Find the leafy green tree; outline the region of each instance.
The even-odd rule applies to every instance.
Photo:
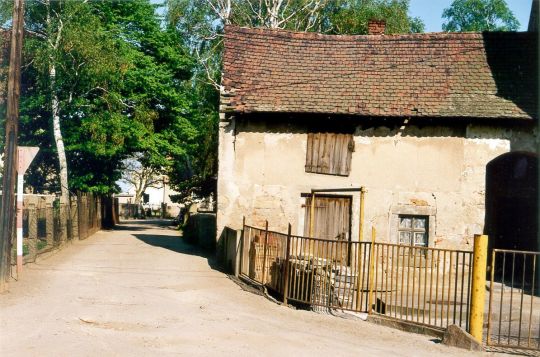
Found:
[[[89,157],[79,150],[86,144],[93,147],[93,157],[107,155],[101,167],[106,167],[110,162],[111,151],[121,151],[118,140],[122,133],[115,132],[115,117],[110,110],[105,110],[119,105],[110,95],[121,59],[111,52],[109,48],[114,48],[114,42],[106,32],[88,2],[35,0],[26,2],[26,25],[30,34],[27,38],[25,46],[25,57],[31,59],[26,67],[25,77],[33,78],[32,83],[25,91],[21,108],[21,142],[40,146],[42,150],[38,164],[33,171],[34,183],[41,183],[53,189],[58,184],[63,197],[67,197],[71,186],[68,182],[68,167],[72,166],[75,170],[70,180],[76,189],[91,189],[88,185],[81,185],[81,180],[86,181],[100,174],[100,170],[90,172]],[[108,136],[104,138],[89,121],[110,121]],[[57,174],[51,177],[52,156],[57,158],[56,170]],[[76,168],[84,161],[84,174],[78,174]],[[110,151],[96,149],[96,143],[104,144]],[[94,189],[105,191],[98,184]],[[60,180],[50,180],[54,177]],[[73,154],[68,156],[67,151]]]
[[[190,90],[188,81],[191,77],[192,60],[185,50],[177,32],[162,26],[160,21],[155,14],[155,7],[146,0],[137,0],[128,2],[118,2],[100,1],[96,3],[96,9],[103,15],[108,31],[122,39],[123,52],[129,63],[119,93],[128,105],[124,110],[124,114],[132,118],[139,126],[130,145],[130,151],[140,153],[140,161],[144,168],[152,168],[162,173],[169,173],[177,160],[182,161],[187,154],[195,152],[197,130],[191,121],[193,116],[191,112],[189,94]]]
[[[367,34],[368,30],[368,21],[373,19],[386,21],[386,34],[407,33],[416,33],[424,31],[424,23],[417,17],[413,18],[408,15],[409,4],[409,0],[356,0],[352,1],[344,0],[339,1],[334,1],[329,4],[321,16],[324,18],[322,29],[325,32],[336,34]]]
[[[207,0],[203,1],[187,0],[168,0],[169,21],[177,26],[184,34],[185,38],[192,39],[197,36],[208,39],[214,38],[225,24],[254,27],[280,28],[298,31],[312,31],[341,34],[367,34],[367,20],[374,19],[383,19],[387,21],[387,33],[422,32],[424,23],[418,18],[408,17],[409,0],[268,0],[264,1],[250,0]]]
[[[444,31],[453,32],[461,32],[472,31],[476,32],[487,31],[515,31],[519,29],[520,24],[504,0],[454,0],[449,8],[444,9],[442,17],[447,20],[442,27]]]
[[[24,85],[21,106],[21,144],[40,146],[41,151],[29,174],[29,183],[39,191],[57,191],[59,187],[58,147],[53,136],[54,118],[60,123],[62,141],[65,145],[66,167],[69,167],[69,185],[69,189],[106,193],[116,190],[116,182],[121,176],[125,158],[136,153],[142,157],[144,164],[164,172],[172,170],[177,160],[185,161],[186,155],[196,155],[198,130],[193,121],[191,95],[192,60],[184,48],[178,32],[164,27],[149,0],[138,0],[113,2],[101,0],[69,1],[26,0],[26,27],[30,34],[25,41]]]

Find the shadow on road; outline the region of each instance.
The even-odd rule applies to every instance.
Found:
[[[115,225],[115,227],[111,230],[130,231],[144,231],[150,228],[155,229],[155,228],[166,229],[172,229],[171,224],[172,220],[168,219],[153,219],[139,219],[121,220],[119,224]]]
[[[199,247],[190,244],[185,241],[182,236],[176,234],[172,235],[159,234],[142,234],[136,233],[132,235],[144,243],[154,246],[167,249],[177,253],[198,256],[206,258],[211,269],[221,271],[220,267],[217,263],[214,252],[204,250]]]
[[[143,227],[139,226],[126,224],[124,223],[125,224],[117,225],[113,228],[109,230],[111,231],[144,231],[148,229],[147,227]]]

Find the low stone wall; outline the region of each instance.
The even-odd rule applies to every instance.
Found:
[[[185,239],[192,244],[196,244],[206,250],[216,250],[216,215],[213,213],[195,213],[190,216],[184,229],[183,233]]]
[[[217,246],[217,256],[220,263],[223,266],[224,272],[238,276],[239,272],[240,252],[240,245],[242,230],[236,230],[229,227],[225,227],[218,241]]]

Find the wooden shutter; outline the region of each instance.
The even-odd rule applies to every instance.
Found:
[[[345,176],[349,176],[351,165],[352,152],[354,149],[354,143],[352,134],[330,133],[308,133],[306,161],[305,170],[307,172]]]

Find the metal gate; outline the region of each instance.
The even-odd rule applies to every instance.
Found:
[[[510,250],[494,249],[492,254],[491,267],[491,275],[489,289],[489,299],[488,322],[486,340],[487,346],[505,347],[519,349],[540,350],[540,301],[539,266],[537,262],[540,252],[531,252]]]

